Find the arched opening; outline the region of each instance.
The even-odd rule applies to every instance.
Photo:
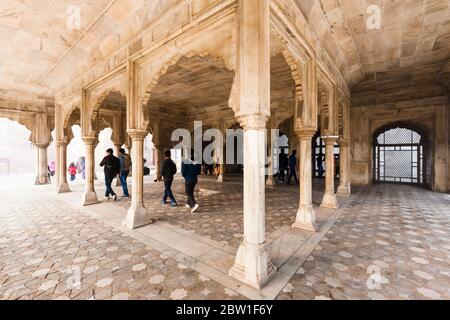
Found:
[[[31,181],[34,177],[33,174],[35,170],[35,162],[29,160],[35,158],[35,152],[29,139],[31,135],[31,131],[24,125],[22,125],[15,121],[10,120],[6,118],[0,118],[0,149],[2,150],[0,158],[0,176],[13,175],[27,176],[24,178]],[[2,177],[2,181],[6,181],[5,177]],[[28,180],[28,186],[30,183]]]
[[[426,138],[424,133],[421,129],[411,126],[403,124],[393,124],[381,128],[374,133],[373,140],[373,171],[375,183],[392,183],[426,185],[426,157],[425,146]]]

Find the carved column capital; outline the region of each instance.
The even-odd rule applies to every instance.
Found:
[[[127,131],[128,135],[134,140],[144,140],[148,134],[148,131],[144,130],[131,130]]]
[[[83,142],[87,145],[92,145],[94,146],[98,144],[98,140],[97,137],[91,136],[86,136],[82,137]]]
[[[63,146],[67,146],[69,142],[67,137],[63,138],[62,140],[58,140],[55,142],[57,147]]]
[[[266,127],[266,123],[268,119],[268,116],[261,114],[252,114],[248,115],[238,116],[238,121],[242,127],[246,130],[256,130],[265,129]]]
[[[38,148],[46,148],[50,145],[47,143],[33,143],[34,146]]]
[[[313,138],[317,131],[317,129],[313,128],[300,128],[295,130],[295,133],[298,138],[304,140],[311,139]]]
[[[330,144],[333,145],[338,141],[339,137],[337,136],[323,136],[322,139],[328,146]]]

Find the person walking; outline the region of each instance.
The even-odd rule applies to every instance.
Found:
[[[187,202],[186,207],[191,209],[191,213],[195,213],[198,210],[199,206],[195,199],[194,194],[195,187],[198,181],[198,176],[201,172],[201,165],[194,162],[194,155],[192,151],[192,155],[191,159],[185,159],[182,164],[181,172],[185,180],[185,189],[187,196]]]
[[[105,183],[106,187],[105,200],[109,200],[111,194],[115,202],[117,200],[117,196],[112,187],[112,182],[115,177],[119,174],[120,170],[120,162],[118,158],[113,155],[113,149],[108,149],[106,152],[107,154],[99,165],[104,168]]]
[[[77,171],[77,167],[73,161],[69,166],[68,170],[70,177],[70,181],[72,181],[73,182],[76,178]]]
[[[294,178],[297,185],[299,185],[299,182],[297,176],[297,157],[296,159],[297,150],[293,150],[291,155],[289,158],[289,175],[287,184],[290,185],[291,185],[291,181],[292,177]]]
[[[174,177],[177,172],[177,168],[175,163],[171,158],[171,150],[164,151],[165,159],[160,173],[163,179],[164,183],[164,192],[163,197],[161,201],[162,205],[166,205],[168,197],[171,201],[170,206],[173,207],[177,206],[177,202],[175,198],[171,189],[173,183]]]
[[[119,176],[121,184],[123,191],[123,195],[124,199],[129,197],[129,193],[127,185],[127,178],[129,174],[132,165],[131,156],[126,153],[125,149],[121,148],[119,151],[120,171]]]
[[[323,177],[324,173],[323,160],[324,162],[324,156],[323,154],[319,154],[316,158],[317,167],[318,171],[318,177],[321,178]]]
[[[279,172],[278,177],[279,181],[284,182],[285,178],[285,171],[287,170],[288,166],[288,157],[283,148],[282,147],[279,157]]]

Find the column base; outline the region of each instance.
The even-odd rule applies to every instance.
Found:
[[[312,205],[308,206],[301,206],[298,211],[296,220],[292,227],[308,231],[316,232],[319,228],[319,224],[317,220],[316,219],[316,215]]]
[[[320,206],[324,208],[335,209],[337,209],[338,205],[337,199],[335,194],[333,193],[325,193],[322,202]]]
[[[60,183],[57,188],[57,192],[58,194],[67,193],[71,192],[70,188],[67,182],[63,183]]]
[[[82,206],[86,206],[95,204],[99,203],[99,201],[97,195],[95,191],[85,191],[82,196],[81,204]]]
[[[140,205],[132,204],[129,210],[128,211],[126,218],[123,222],[123,225],[130,229],[135,229],[152,223],[153,222],[150,218],[148,214],[147,210],[144,206]]]
[[[345,183],[347,184],[340,184],[337,190],[337,195],[339,196],[346,197],[350,197],[351,193],[351,187],[350,183]]]
[[[271,187],[274,188],[278,186],[277,179],[273,176],[268,176],[268,179],[266,181],[266,185],[267,187]]]
[[[229,272],[229,275],[238,280],[257,289],[261,289],[264,285],[268,283],[275,274],[276,268],[272,263],[269,254],[268,246],[266,244],[258,245],[250,245],[244,241],[239,248],[237,252],[235,264],[234,265]]]
[[[42,185],[46,185],[51,184],[51,183],[48,178],[48,177],[41,179],[38,177],[36,177],[34,185],[35,184],[37,186]]]

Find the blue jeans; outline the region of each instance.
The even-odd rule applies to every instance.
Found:
[[[172,192],[171,187],[173,182],[173,178],[164,178],[164,184],[165,188],[163,197],[162,201],[165,203],[167,200],[169,198],[173,204],[177,203]]]
[[[115,177],[110,177],[105,175],[105,179],[106,191],[105,196],[108,197],[111,195],[114,196],[116,195],[112,188],[112,182],[114,178]]]
[[[122,187],[124,196],[127,197],[129,197],[129,193],[127,185],[127,178],[129,174],[129,171],[123,171],[120,175],[120,180]]]

